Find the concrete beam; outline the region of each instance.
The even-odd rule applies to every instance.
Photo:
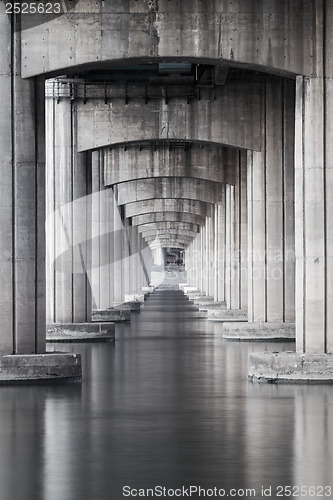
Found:
[[[184,149],[180,147],[169,147],[174,143],[165,141],[155,150],[151,148],[145,147],[145,141],[141,141],[140,145],[132,146],[128,143],[125,148],[121,146],[104,149],[104,181],[106,186],[117,184],[128,181],[153,177],[189,177],[233,184],[235,167],[238,161],[239,150],[223,147],[219,147],[213,144],[192,144]]]
[[[196,237],[198,233],[195,231],[190,231],[184,230],[177,228],[173,228],[175,229],[156,230],[152,230],[148,231],[148,230],[144,233],[142,233],[142,237],[146,239],[148,237],[164,238],[165,237],[175,237],[182,236],[180,237],[188,236],[192,238],[192,239]]]
[[[200,100],[192,100],[189,105],[184,97],[171,99],[166,106],[164,99],[154,99],[145,104],[144,100],[135,99],[126,106],[125,99],[113,99],[106,103],[101,99],[91,99],[84,103],[80,101],[74,101],[78,120],[78,142],[80,151],[146,140],[152,141],[167,140],[171,138],[193,142],[207,142],[239,148],[259,151],[261,146],[260,137],[260,100],[261,82],[244,79],[228,82],[223,86],[215,87],[213,100],[210,88],[202,90]],[[119,86],[115,86],[115,91],[119,92]],[[72,105],[68,99],[68,107]]]
[[[158,212],[156,213],[146,214],[132,217],[132,226],[138,225],[138,226],[147,224],[152,223],[160,223],[165,222],[170,223],[175,222],[183,224],[187,223],[194,224],[200,226],[204,225],[205,221],[205,217],[187,213],[179,212]]]
[[[313,22],[312,2],[308,0],[294,0],[291,10],[289,2],[271,3],[268,8],[266,2],[235,0],[231,3],[223,0],[209,4],[187,0],[180,2],[93,2],[89,0],[76,0],[66,5],[67,14],[63,13],[62,1],[59,14],[48,17],[31,15],[22,16],[22,69],[24,78],[50,72],[67,73],[79,65],[85,70],[90,63],[94,68],[109,67],[112,62],[127,59],[145,62],[149,59],[161,60],[175,59],[175,54],[183,61],[200,59],[218,64],[222,61],[244,65],[256,69],[265,66],[273,71],[309,75],[316,72],[312,41],[316,39],[316,26]]]
[[[174,178],[161,177],[157,178],[152,178],[144,180],[131,181],[124,183],[118,185],[118,205],[125,205],[130,203],[152,199],[161,199],[166,198],[199,200],[208,203],[218,203],[221,199],[221,184],[211,181],[186,178]]]
[[[197,234],[198,233],[200,228],[198,225],[194,224],[187,223],[169,222],[160,222],[158,223],[151,223],[138,226],[138,231],[143,234],[144,234],[148,231],[152,231],[153,230],[158,231],[165,230],[170,230],[172,231],[173,229],[186,230],[191,231]]]
[[[132,217],[142,215],[163,214],[167,212],[172,212],[196,215],[202,217],[210,216],[213,206],[212,202],[204,202],[199,200],[181,199],[152,199],[148,200],[129,203],[125,204],[125,217]]]

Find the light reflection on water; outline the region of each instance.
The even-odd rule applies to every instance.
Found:
[[[134,488],[153,488],[156,484],[172,488],[199,484],[205,488],[256,488],[256,498],[262,498],[261,487],[284,485],[325,485],[333,481],[332,428],[333,388],[328,386],[281,386],[252,384],[247,381],[247,357],[249,351],[278,350],[291,350],[294,344],[250,343],[224,342],[221,337],[221,324],[207,322],[198,311],[178,292],[160,291],[149,298],[140,314],[133,315],[131,325],[117,325],[117,343],[82,345],[51,345],[48,349],[81,352],[84,369],[83,384],[30,387],[0,387],[0,471],[1,499],[48,500],[119,500],[123,498],[122,487],[127,484]]]

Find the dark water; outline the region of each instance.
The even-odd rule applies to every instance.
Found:
[[[141,313],[133,316],[131,324],[118,326],[116,344],[68,345],[54,345],[49,349],[81,352],[84,369],[83,384],[53,386],[0,388],[0,500],[120,500],[124,498],[172,498],[221,498],[223,493],[231,498],[287,498],[278,486],[306,486],[304,490],[293,490],[301,498],[332,498],[328,489],[321,491],[319,487],[333,484],[333,388],[328,386],[281,386],[252,384],[247,381],[247,354],[254,350],[290,350],[292,344],[257,344],[224,342],[221,337],[221,324],[207,323],[180,292],[162,290],[150,297]],[[189,487],[202,487],[200,495]],[[132,496],[125,496],[130,488],[134,490]],[[161,486],[153,493],[145,490]],[[315,497],[308,486],[315,486]],[[264,485],[266,496],[260,493]],[[255,489],[255,494],[245,489]]]

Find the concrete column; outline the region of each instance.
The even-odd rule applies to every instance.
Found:
[[[214,233],[215,225],[215,212],[214,207],[212,211],[212,216],[209,218],[208,223],[208,254],[209,278],[209,282],[208,295],[213,297],[215,289],[216,272],[215,265],[215,231]]]
[[[294,155],[293,150],[294,136],[294,82],[272,78],[263,83],[262,94],[262,152],[248,152],[248,321],[248,325],[225,325],[225,336],[236,338],[241,327],[241,334],[248,338],[293,339],[295,318],[294,285],[295,252],[294,247],[294,192],[293,171]]]
[[[103,177],[104,165],[103,166],[104,156],[98,151],[91,153],[92,159],[92,256],[91,282],[93,309],[107,309],[112,307],[114,302],[113,270],[114,266],[113,230],[114,220],[114,201],[112,189],[105,189]]]
[[[0,226],[2,235],[0,245],[1,286],[0,303],[2,318],[0,345],[1,354],[40,353],[45,352],[45,241],[43,231],[43,218],[45,217],[44,192],[44,110],[43,99],[36,98],[37,92],[43,97],[43,85],[33,80],[25,81],[20,78],[20,33],[14,31],[17,20],[5,14],[5,4],[0,4],[0,44],[2,48],[0,59],[0,86],[2,103],[0,116],[1,188]]]
[[[124,301],[124,289],[122,268],[123,248],[123,240],[122,235],[123,229],[123,225],[121,217],[120,210],[117,204],[117,189],[115,186],[114,191],[114,287],[113,291],[114,295],[114,302],[118,304]]]
[[[222,202],[217,205],[218,218],[217,219],[217,231],[216,233],[217,237],[218,253],[217,290],[217,301],[225,301],[226,296],[225,293],[225,286],[226,264],[226,187],[224,184],[222,187]]]
[[[45,353],[46,324],[45,311],[45,155],[44,80],[21,80],[21,46],[20,17],[6,14],[5,4],[1,2],[0,7],[0,86],[1,102],[0,125],[0,168],[1,172],[0,215],[0,269],[1,273],[0,290],[1,323],[0,346],[0,379],[2,383],[14,381],[24,381],[32,379],[60,379],[77,378],[81,376],[81,365],[80,356],[72,355]]]
[[[330,107],[333,101],[333,78],[305,78],[299,77],[297,81],[296,138],[296,253],[297,260],[296,275],[296,348],[298,352],[311,353],[333,353],[333,335],[331,326],[333,318],[332,298],[333,294],[333,225],[332,220],[333,170],[332,166],[333,152],[332,142],[333,128],[331,124]]]
[[[225,284],[225,293],[226,291],[225,299],[228,309],[232,309],[232,292],[233,270],[233,252],[234,230],[234,186],[226,185],[226,246],[225,259],[226,263]]]
[[[47,99],[47,157],[46,161],[47,193],[46,201],[47,207],[47,215],[46,234],[48,251],[47,280],[47,320],[51,323],[76,323],[89,322],[91,318],[91,294],[90,285],[87,275],[87,271],[91,266],[90,246],[91,224],[91,176],[90,167],[87,163],[87,153],[77,153],[76,142],[76,117],[69,100],[63,100],[58,103],[53,99]]]

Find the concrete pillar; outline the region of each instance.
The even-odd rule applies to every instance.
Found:
[[[225,301],[226,298],[225,291],[226,259],[226,187],[224,184],[222,187],[222,202],[217,205],[217,229],[216,234],[218,250],[218,259],[217,282],[217,301]]]
[[[263,83],[262,94],[262,152],[248,152],[248,302],[248,325],[241,326],[244,334],[249,333],[250,337],[257,336],[263,339],[266,334],[271,337],[273,330],[276,338],[294,339],[295,308],[294,303],[294,270],[295,262],[294,239],[293,167],[294,121],[294,82],[271,78]],[[232,330],[231,337],[238,325],[225,325],[225,332]]]
[[[99,151],[91,152],[92,162],[92,250],[91,283],[93,309],[107,309],[112,307],[114,302],[114,279],[113,275],[114,263],[114,251],[113,244],[114,234],[113,230],[114,220],[114,199],[112,190],[104,188],[103,172],[104,170],[103,166],[104,156]]]
[[[292,120],[286,120],[293,117],[289,110],[294,108],[294,96],[293,83],[281,83],[273,80],[266,83],[263,92],[264,105],[262,118],[264,126],[263,149],[261,153],[254,152],[249,154],[248,168],[249,196],[249,260],[251,264],[249,271],[249,322],[294,322],[294,282],[292,278],[294,271],[294,229],[291,222],[294,218],[293,195],[293,135]]]
[[[331,124],[330,107],[333,101],[333,84],[331,78],[305,78],[299,77],[297,81],[296,138],[296,253],[297,260],[296,275],[296,348],[298,352],[311,353],[333,353],[333,335],[331,326],[333,318],[332,298],[333,294],[333,225],[332,220],[333,170],[332,166],[333,152],[332,142],[333,128]]]
[[[76,117],[69,100],[62,100],[58,103],[53,99],[47,99],[47,156],[46,160],[47,194],[46,198],[47,212],[46,235],[48,252],[47,257],[47,322],[52,323],[82,323],[91,321],[91,292],[87,272],[91,265],[90,243],[91,233],[91,177],[90,166],[87,161],[87,153],[78,153],[76,146]]]
[[[21,80],[21,37],[19,16],[5,14],[6,6],[1,2],[0,7],[0,86],[1,102],[0,125],[0,166],[1,174],[0,219],[0,268],[1,272],[0,289],[1,324],[0,347],[0,379],[2,383],[9,381],[24,381],[32,379],[60,379],[77,378],[81,376],[81,365],[80,356],[51,353],[45,354],[46,325],[45,310],[45,161],[44,80]]]
[[[122,267],[123,249],[123,236],[122,238],[123,226],[120,210],[117,204],[117,189],[115,186],[114,191],[114,255],[114,279],[113,283],[114,287],[113,291],[114,297],[114,302],[118,304],[124,301],[124,288]]]

